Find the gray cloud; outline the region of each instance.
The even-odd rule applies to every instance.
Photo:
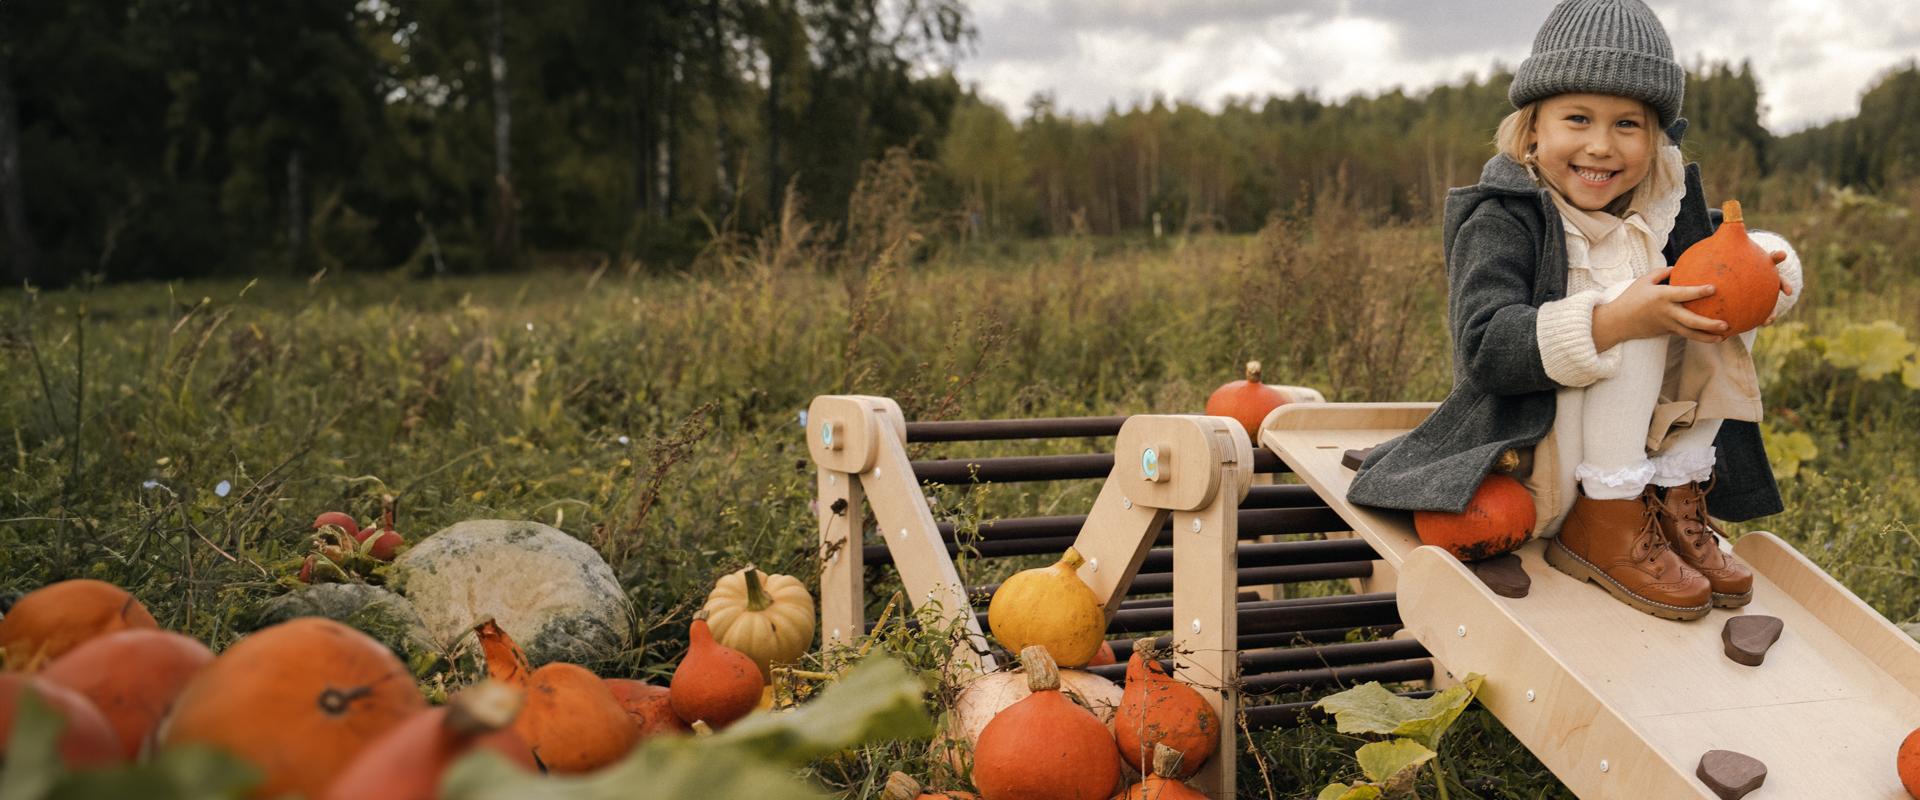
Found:
[[[1541,0],[1481,0],[1472,4],[1402,0],[1305,0],[1280,3],[1239,0],[977,0],[972,4],[982,36],[975,54],[960,64],[960,75],[1012,110],[1038,91],[1052,91],[1064,109],[1089,114],[1160,95],[1216,107],[1226,97],[1311,91],[1328,99],[1401,87],[1418,90],[1473,74],[1484,76],[1497,64],[1513,67],[1526,57],[1535,30],[1551,6]],[[1675,42],[1676,55],[1689,65],[1704,61],[1750,61],[1761,84],[1766,123],[1783,133],[1854,112],[1859,95],[1876,75],[1920,54],[1920,21],[1907,0],[1851,0],[1843,5],[1800,0],[1754,0],[1733,14],[1722,4],[1650,0]]]

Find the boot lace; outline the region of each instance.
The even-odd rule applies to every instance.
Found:
[[[1640,531],[1634,546],[1637,557],[1650,563],[1658,561],[1662,554],[1670,547],[1665,537],[1661,534],[1657,514],[1657,506],[1652,502],[1644,502],[1643,507],[1643,518]]]
[[[1680,531],[1694,549],[1703,548],[1714,543],[1715,535],[1713,530],[1704,520],[1704,507],[1705,494],[1711,487],[1711,483],[1695,492],[1689,492],[1687,499],[1676,499],[1670,491],[1666,497],[1657,498],[1656,502],[1670,514],[1680,526]]]

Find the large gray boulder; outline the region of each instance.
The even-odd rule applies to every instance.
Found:
[[[531,521],[472,520],[457,523],[415,544],[397,559],[391,571],[392,581],[415,606],[431,634],[445,644],[461,639],[479,622],[492,618],[522,647],[532,664],[560,661],[589,664],[614,657],[628,646],[632,622],[631,608],[610,567],[590,546],[552,527]]]

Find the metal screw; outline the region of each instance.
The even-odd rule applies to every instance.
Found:
[[[837,639],[841,638],[842,633],[840,628],[835,628],[832,632],[832,638]]]
[[[1610,767],[1608,760],[1602,759],[1599,763],[1599,772],[1605,773],[1609,771]]]
[[[1536,694],[1534,690],[1528,689],[1525,694],[1526,701],[1530,703],[1535,701],[1536,697]]]
[[[1090,560],[1088,563],[1091,571],[1097,573],[1099,568],[1099,559],[1095,558]]]
[[[1199,634],[1202,630],[1202,622],[1198,617],[1191,621],[1191,629],[1194,634]]]
[[[877,466],[873,468],[872,472],[875,477],[880,477],[882,474],[882,469]]]
[[[1197,533],[1202,530],[1202,521],[1199,519],[1194,519],[1191,524],[1191,530]]]
[[[1466,628],[1463,624],[1456,629],[1456,635],[1459,637],[1466,637]]]
[[[1132,501],[1128,498],[1123,497],[1123,508],[1129,510],[1133,507]]]
[[[908,528],[902,528],[899,532],[899,536],[904,539],[908,536]]]
[[[837,485],[837,474],[829,474],[829,485]]]

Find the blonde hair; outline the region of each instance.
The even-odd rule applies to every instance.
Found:
[[[1536,181],[1550,186],[1535,173],[1532,162],[1532,154],[1536,144],[1536,129],[1541,107],[1546,99],[1532,101],[1507,115],[1499,125],[1494,143],[1498,152],[1507,156],[1516,163],[1526,167],[1529,173],[1534,175]],[[1653,158],[1658,159],[1661,149],[1673,144],[1656,109],[1644,101],[1640,101],[1649,120],[1653,142]],[[1636,186],[1619,198],[1620,203],[1630,201],[1640,187]],[[1660,171],[1657,166],[1649,172],[1647,180],[1656,181],[1660,179]]]

